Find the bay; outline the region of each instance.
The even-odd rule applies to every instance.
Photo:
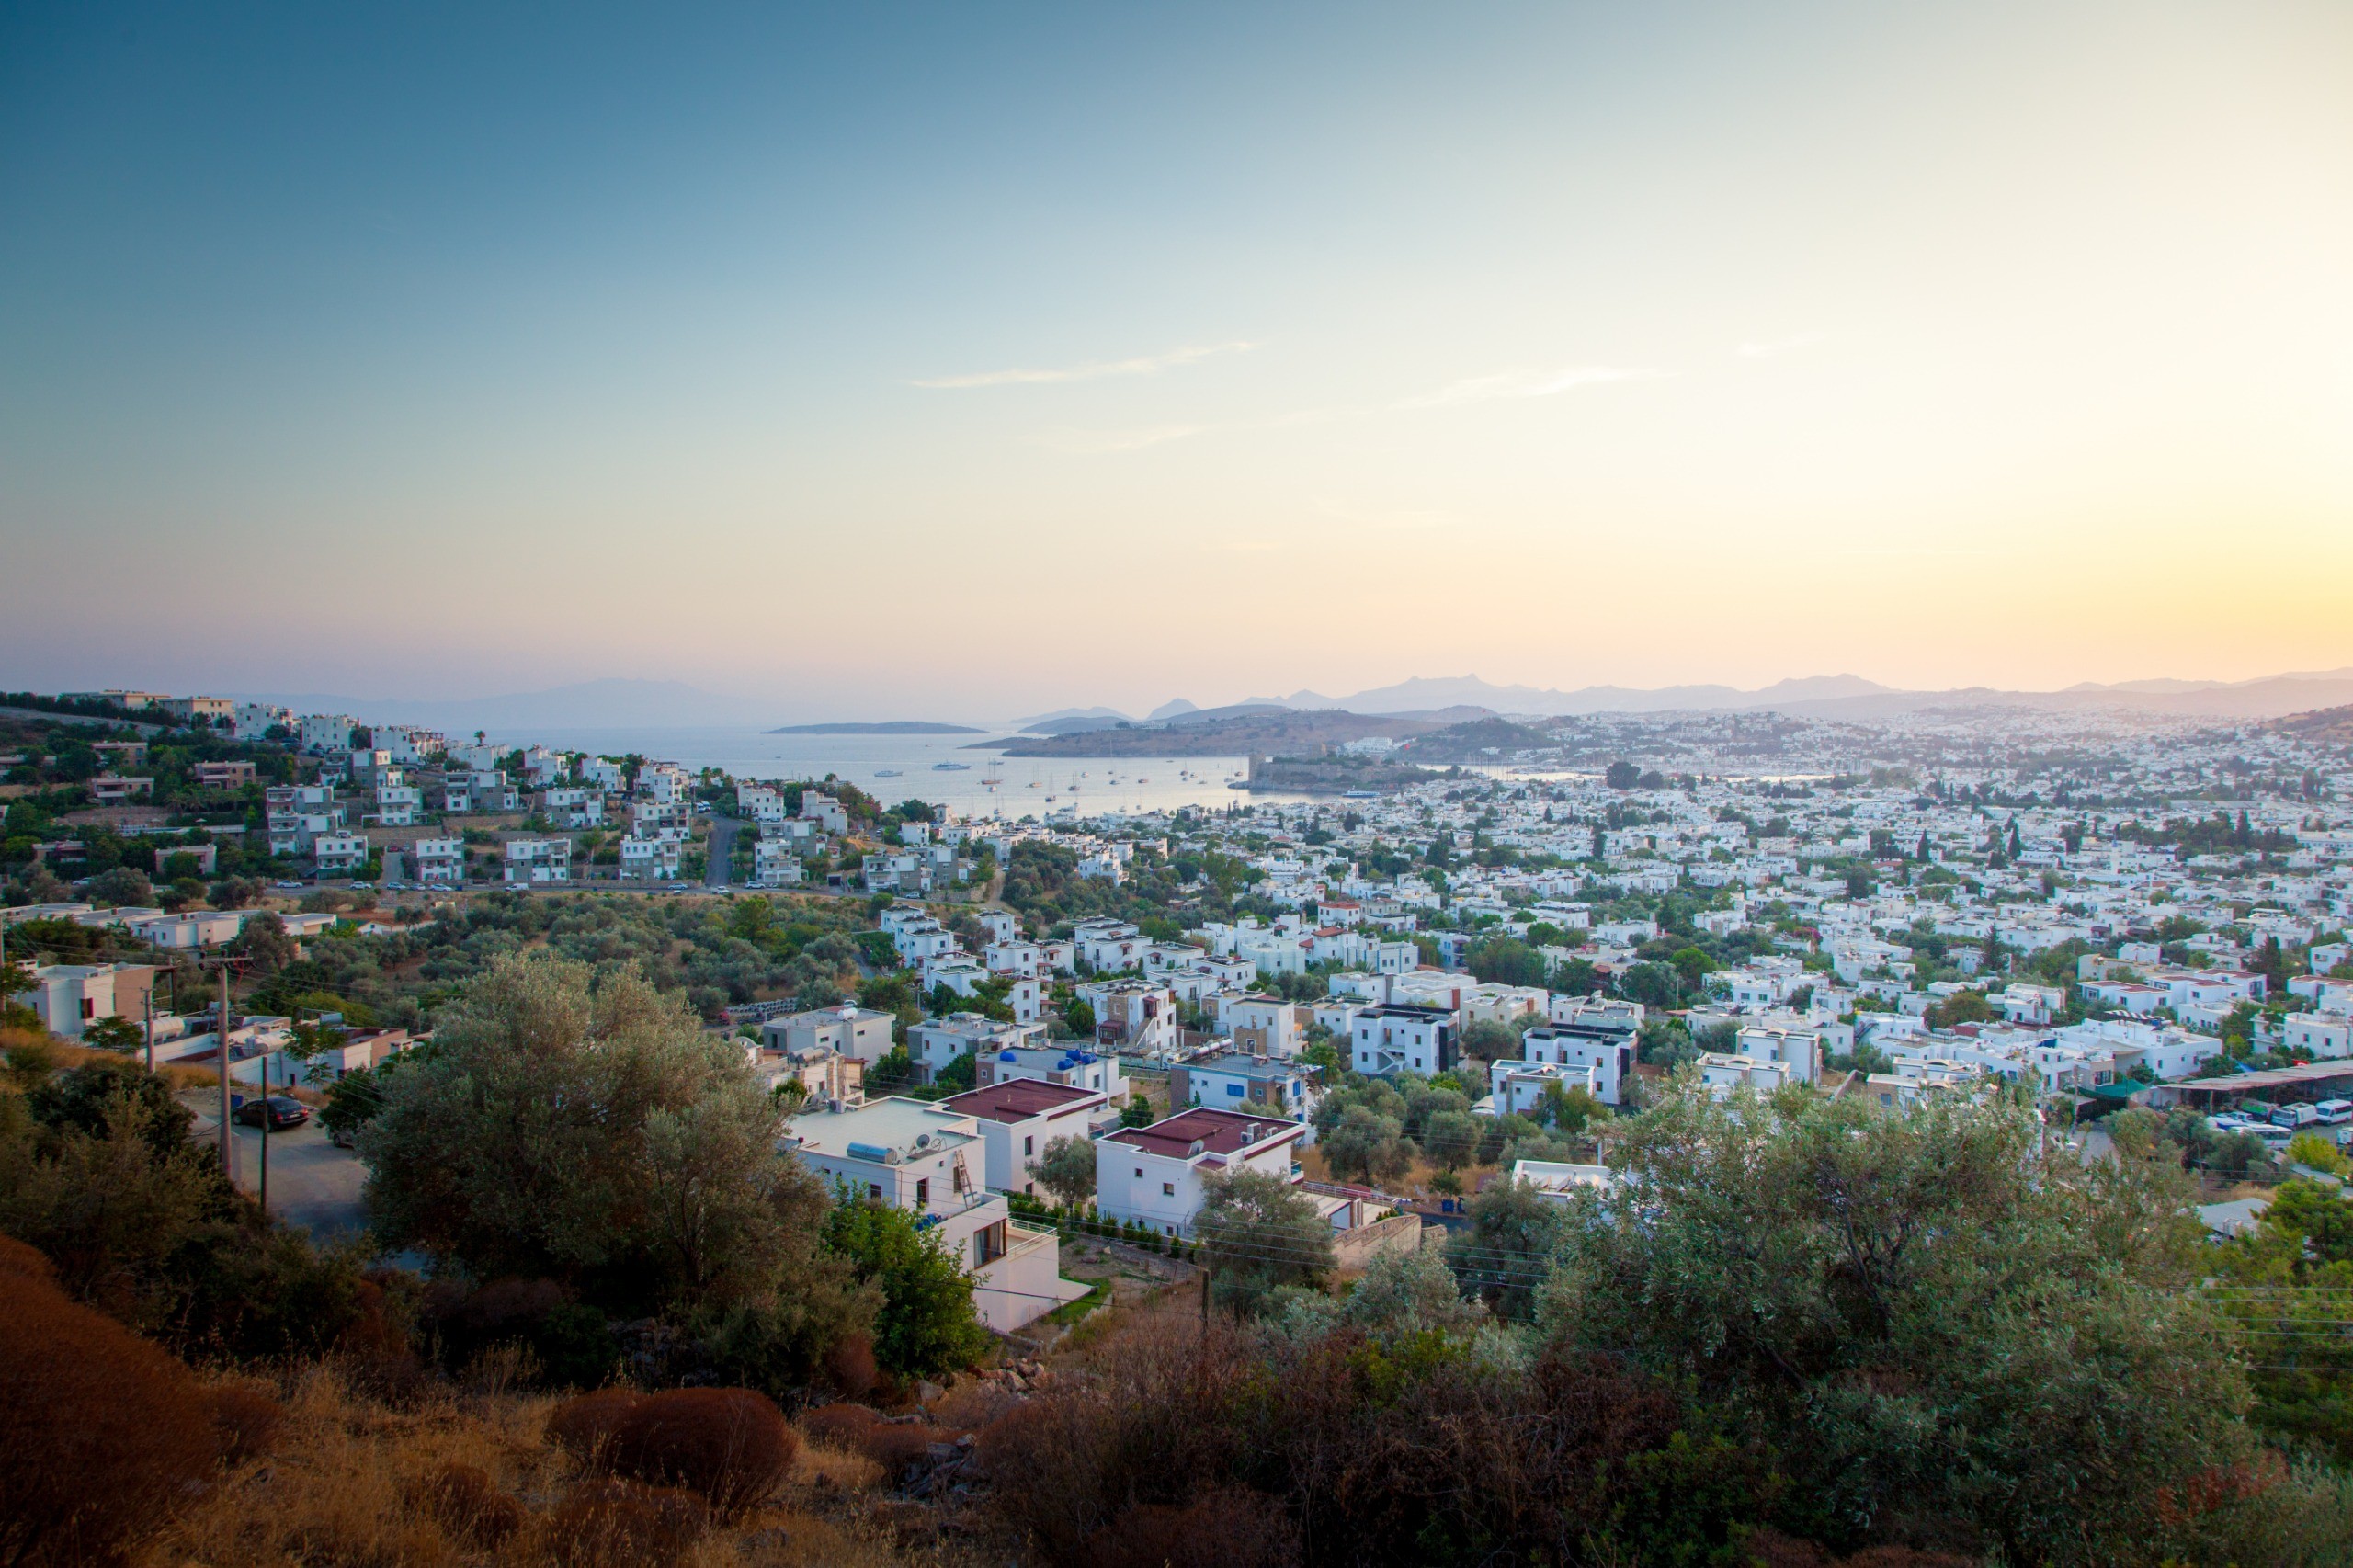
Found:
[[[719,767],[736,778],[773,780],[842,778],[889,804],[915,798],[968,817],[1072,816],[1306,801],[1303,794],[1232,790],[1227,785],[1246,776],[1245,757],[1119,758],[1008,757],[991,748],[973,749],[971,735],[835,735],[771,734],[756,728],[647,726],[492,731],[489,738],[514,747],[533,744],[604,756],[639,755],[691,768]],[[961,768],[937,769],[939,763],[961,764]]]

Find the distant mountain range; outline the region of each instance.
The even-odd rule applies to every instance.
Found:
[[[1207,709],[1174,699],[1138,720],[1108,707],[1070,708],[1013,721],[1006,729],[1043,735],[1083,733],[1132,723],[1182,727],[1252,714],[1329,710],[1453,722],[1473,711],[1525,717],[1664,711],[1780,711],[1801,716],[1866,721],[1937,709],[2006,707],[2060,711],[2120,710],[2221,721],[2259,721],[2353,703],[2353,667],[2285,674],[2236,682],[2161,678],[2077,685],[2042,692],[1977,687],[1936,690],[1898,689],[1849,674],[1787,679],[1755,689],[1711,684],[1641,688],[1597,685],[1566,690],[1491,683],[1477,676],[1418,677],[1339,698],[1307,689]],[[301,712],[349,712],[368,722],[433,727],[457,736],[478,729],[495,732],[751,725],[774,720],[787,704],[714,694],[677,681],[610,678],[496,697],[436,699],[368,699],[320,693],[222,692],[232,698],[284,703]],[[922,721],[862,721],[789,726],[779,733],[895,734],[989,733]]]
[[[2236,682],[2154,679],[2106,684],[2084,683],[2058,691],[2038,692],[1981,687],[1905,691],[1849,674],[1788,679],[1754,690],[1716,684],[1640,689],[1601,685],[1568,690],[1498,685],[1475,676],[1417,678],[1336,699],[1309,690],[1203,712],[1223,714],[1257,709],[1339,710],[1369,714],[1427,714],[1452,708],[1482,708],[1502,714],[1552,717],[1613,712],[1772,710],[1813,717],[1867,720],[1938,709],[2009,707],[2061,710],[2124,710],[2222,720],[2268,718],[2353,702],[2353,666],[2331,671],[2301,672]]]

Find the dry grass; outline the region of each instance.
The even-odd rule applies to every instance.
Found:
[[[586,1486],[600,1485],[544,1436],[553,1398],[444,1391],[414,1408],[393,1409],[356,1394],[332,1368],[301,1370],[284,1391],[287,1411],[269,1456],[228,1470],[222,1484],[144,1545],[135,1560],[140,1568],[514,1568],[545,1563],[578,1544],[559,1540],[555,1516]],[[961,1561],[936,1545],[906,1550],[876,1517],[883,1472],[872,1460],[815,1443],[804,1443],[776,1500],[713,1528],[665,1556],[683,1568],[892,1568]],[[444,1520],[426,1502],[454,1471],[476,1472],[522,1510],[521,1526],[498,1540],[470,1540],[461,1516]]]

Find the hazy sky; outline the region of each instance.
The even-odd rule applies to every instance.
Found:
[[[1574,687],[1853,672],[1905,686],[2256,675],[2353,664],[2353,5],[1969,3],[1948,5],[829,6],[7,6],[0,31],[0,683],[460,697],[615,675],[681,678],[806,717],[968,715],[1360,687],[1427,674]]]

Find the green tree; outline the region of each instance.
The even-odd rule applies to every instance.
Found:
[[[1463,1290],[1483,1299],[1498,1316],[1523,1321],[1529,1317],[1537,1291],[1550,1275],[1552,1257],[1566,1230],[1568,1214],[1562,1205],[1526,1181],[1497,1180],[1469,1204],[1470,1228],[1452,1233],[1444,1255]]]
[[[1508,1026],[1491,1019],[1479,1019],[1465,1027],[1460,1038],[1461,1051],[1465,1056],[1484,1062],[1518,1059],[1523,1038]]]
[[[1623,790],[1634,789],[1641,777],[1642,770],[1631,761],[1621,759],[1610,764],[1604,775],[1605,782],[1609,789]]]
[[[1155,1119],[1155,1113],[1150,1100],[1140,1091],[1131,1091],[1130,1098],[1121,1108],[1120,1119],[1121,1127],[1133,1129],[1151,1126]]]
[[[1426,1124],[1419,1142],[1432,1163],[1444,1171],[1454,1172],[1471,1161],[1479,1142],[1478,1120],[1467,1111],[1449,1109],[1432,1115]]]
[[[1211,1271],[1214,1299],[1239,1315],[1251,1315],[1263,1309],[1276,1289],[1315,1283],[1334,1266],[1332,1230],[1310,1200],[1280,1176],[1245,1169],[1208,1176],[1203,1205],[1195,1217],[1193,1230],[1205,1267]]]
[[[1318,1140],[1328,1167],[1343,1180],[1352,1177],[1367,1183],[1402,1176],[1410,1168],[1418,1151],[1404,1135],[1404,1124],[1398,1118],[1383,1115],[1363,1105],[1347,1108],[1336,1123],[1322,1131]]]
[[[900,1378],[926,1377],[969,1367],[983,1358],[993,1342],[973,1313],[974,1277],[941,1246],[937,1230],[922,1227],[909,1210],[858,1200],[836,1204],[826,1221],[824,1234],[828,1248],[847,1261],[856,1278],[878,1290],[881,1305],[875,1322],[873,1348],[878,1367]]]
[[[140,1026],[119,1017],[109,1017],[93,1020],[83,1028],[80,1043],[92,1048],[129,1052],[140,1051],[144,1043],[144,1035]]]
[[[246,916],[232,950],[250,960],[256,971],[264,975],[274,975],[298,958],[299,949],[277,913],[265,911]]]
[[[2300,1132],[2290,1139],[2285,1153],[2290,1162],[2341,1177],[2353,1171],[2353,1164],[2331,1141],[2311,1132]]]
[[[2067,1150],[2046,1150],[2042,1127],[2021,1103],[1939,1096],[1900,1117],[1802,1092],[1718,1101],[1687,1079],[1623,1130],[1609,1156],[1622,1192],[1585,1196],[1574,1206],[1559,1268],[1544,1294],[1544,1316],[1566,1340],[1683,1380],[1747,1436],[1778,1450],[1822,1517],[1860,1531],[1901,1511],[1974,1519],[2006,1555],[2027,1562],[2088,1555],[2074,1543],[2143,1528],[2150,1495],[2252,1456],[2240,1415],[2249,1402],[2243,1370],[2214,1349],[2228,1333],[2213,1311],[2184,1290],[2202,1264],[2189,1184],[2139,1122],[2124,1126],[2116,1160],[2086,1165]]]
[[[1074,1038],[1093,1039],[1097,1029],[1097,1020],[1091,1005],[1084,999],[1074,997],[1063,1006],[1063,1020]]]
[[[1066,1208],[1077,1209],[1096,1193],[1097,1153],[1092,1140],[1078,1136],[1067,1136],[1051,1140],[1034,1165],[1035,1178]]]
[[[1677,972],[1684,990],[1694,993],[1699,991],[1706,975],[1721,967],[1713,957],[1697,946],[1688,946],[1672,954],[1668,961]]]
[[[358,1148],[369,1171],[365,1194],[372,1224],[387,1245],[417,1248],[485,1279],[506,1274],[568,1279],[597,1304],[626,1311],[710,1305],[763,1296],[821,1273],[813,1254],[826,1199],[804,1167],[774,1153],[781,1114],[731,1043],[708,1037],[679,998],[662,995],[632,972],[611,974],[596,985],[586,965],[542,956],[502,960],[438,1016],[431,1054],[377,1080],[383,1108],[359,1128]]]

